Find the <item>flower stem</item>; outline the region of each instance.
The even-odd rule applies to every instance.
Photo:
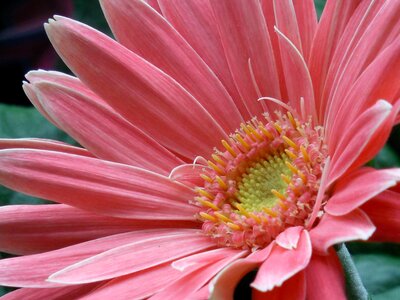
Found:
[[[343,267],[345,275],[346,281],[346,290],[348,299],[355,300],[370,300],[371,298],[368,293],[362,282],[357,269],[347,248],[344,243],[342,243],[335,246],[336,251]]]

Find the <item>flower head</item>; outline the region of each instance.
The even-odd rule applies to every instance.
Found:
[[[345,297],[342,270],[332,246],[339,242],[369,239],[399,241],[398,169],[377,170],[363,166],[379,151],[398,119],[400,64],[399,20],[400,2],[393,1],[329,1],[318,24],[313,1],[232,0],[190,1],[165,0],[147,1],[102,0],[103,10],[118,42],[83,24],[63,17],[56,17],[44,26],[56,50],[77,77],[54,72],[39,71],[29,72],[23,87],[30,100],[47,119],[75,139],[83,148],[52,141],[34,139],[0,140],[0,182],[7,187],[61,204],[2,207],[0,250],[25,256],[0,260],[0,283],[23,288],[10,295],[16,299],[29,294],[40,300],[56,293],[64,298],[115,299],[232,299],[236,284],[250,271],[258,270],[252,285],[254,298],[306,299],[339,299]]]

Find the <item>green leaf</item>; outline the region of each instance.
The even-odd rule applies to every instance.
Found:
[[[320,17],[321,15],[326,2],[326,0],[315,0],[315,5],[318,16]]]
[[[400,158],[396,152],[392,147],[387,144],[380,151],[373,160],[367,164],[371,166],[378,169],[400,166]]]
[[[33,107],[25,107],[1,104],[0,105],[0,138],[25,138],[30,137],[51,139],[71,143],[75,142],[66,134],[58,129],[50,123]],[[32,203],[31,204],[45,203],[44,201],[25,195],[13,191],[4,187],[0,186],[0,205]]]
[[[375,253],[373,254],[357,254],[353,255],[354,262],[358,270],[364,285],[371,295],[373,299],[400,299],[400,256],[390,255],[383,253]],[[397,298],[393,296],[397,294]]]

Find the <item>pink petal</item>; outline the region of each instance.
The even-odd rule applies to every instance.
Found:
[[[165,175],[169,174],[170,170],[183,162],[170,152],[139,129],[130,124],[118,114],[110,110],[97,102],[96,98],[88,97],[68,87],[48,82],[42,81],[34,83],[35,90],[43,108],[59,126],[84,147],[99,158],[136,166],[143,168]]]
[[[214,243],[209,238],[202,235],[200,231],[196,230],[188,230],[175,233],[172,229],[170,234],[162,235],[145,239],[138,240],[132,243],[120,246],[78,262],[63,269],[51,275],[48,280],[54,282],[65,284],[77,284],[93,282],[117,277],[136,272],[173,260],[180,257],[208,249],[214,247]]]
[[[73,286],[64,287],[56,288],[24,288],[16,290],[5,295],[0,298],[3,300],[33,300],[44,299],[48,300],[79,299],[89,293],[100,284],[96,283],[92,284]]]
[[[47,281],[48,276],[55,272],[75,263],[113,248],[131,243],[136,240],[145,239],[151,237],[157,237],[185,231],[185,229],[179,230],[161,229],[155,230],[145,230],[141,231],[124,233],[103,238],[71,246],[61,249],[44,253],[5,259],[0,260],[0,285],[22,287],[47,288],[61,286],[61,284]]]
[[[204,180],[200,176],[204,171],[205,166],[196,164],[184,164],[177,167],[172,170],[169,176],[172,180],[176,180],[182,183],[191,187],[202,186],[200,185],[204,184]]]
[[[313,85],[309,71],[305,61],[302,55],[292,42],[278,29],[275,29],[278,35],[281,52],[282,61],[289,101],[292,107],[298,112],[303,112],[301,101],[302,97],[304,100],[304,116],[302,113],[302,119],[305,121],[307,117],[312,116],[316,123],[318,123],[318,121],[315,109]],[[302,85],[298,83],[302,81]]]
[[[54,151],[89,157],[93,157],[91,153],[90,153],[85,149],[77,147],[61,142],[53,140],[42,139],[36,138],[22,138],[20,139],[0,139],[0,150],[7,149],[19,149],[17,148],[32,149],[45,150]]]
[[[145,2],[149,5],[155,10],[159,13],[161,14],[161,10],[159,5],[158,0],[144,0],[144,2]]]
[[[385,191],[373,199],[369,201],[362,206],[362,210],[366,212],[371,220],[377,228],[371,239],[375,241],[390,242],[400,242],[400,194],[392,191]]]
[[[317,27],[318,19],[317,21],[317,16],[315,8],[314,0],[294,0],[293,3],[296,14],[296,17],[299,29],[304,60],[308,61],[310,55],[312,43]]]
[[[313,255],[309,265],[306,270],[307,290],[307,299],[314,300],[318,300],[322,299],[327,300],[346,300],[344,276],[340,262],[335,252],[332,249],[327,256]]]
[[[211,6],[208,0],[188,0],[184,1],[178,0],[159,0],[160,5],[164,16],[171,24],[184,38],[217,76],[228,91],[245,120],[249,120],[251,116],[247,110],[239,94],[229,69],[215,19]]]
[[[261,292],[253,288],[252,300],[278,300],[285,299],[306,300],[306,287],[305,272],[300,272],[294,276],[284,282],[281,287],[275,287],[272,291],[266,292]]]
[[[276,26],[282,34],[287,37],[298,51],[302,54],[302,45],[299,28],[296,16],[296,12],[294,6],[293,0],[273,0],[275,18],[276,22]],[[284,60],[284,57],[281,58]]]
[[[141,129],[162,144],[177,153],[189,158],[193,158],[197,155],[208,156],[214,147],[226,136],[223,130],[203,107],[180,85],[166,74],[103,34],[83,24],[65,18],[57,17],[57,21],[51,21],[45,27],[50,39],[60,55],[81,80],[106,101],[119,113],[130,122]]]
[[[210,300],[231,299],[233,298],[235,288],[240,281],[246,274],[260,266],[267,258],[273,248],[272,242],[268,247],[250,254],[247,258],[243,259],[238,259],[228,266],[223,270],[214,278],[210,284]]]
[[[296,248],[289,250],[276,245],[272,249],[271,253],[266,260],[261,266],[257,273],[257,275],[251,286],[256,289],[262,292],[272,291],[276,287],[280,287],[284,282],[305,268],[308,264],[311,257],[312,251],[311,243],[308,231],[304,230],[301,234],[300,239]]]
[[[356,209],[348,214],[341,216],[332,216],[329,214],[325,213],[321,219],[319,224],[314,228],[310,232],[313,248],[321,253],[327,253],[328,248],[333,245],[338,243],[356,240],[367,240],[372,235],[376,228],[366,214],[361,209]]]
[[[142,220],[120,219],[96,215],[91,213],[68,206],[55,204],[53,205],[17,205],[0,207],[0,251],[21,255],[33,254],[53,250],[110,235],[137,230],[156,228],[195,228],[200,225],[192,222],[153,220]]]
[[[333,84],[333,88],[329,96],[328,101],[333,104],[339,104],[343,98],[344,99],[351,87],[370,62],[374,60],[377,55],[397,38],[400,31],[400,23],[398,20],[398,16],[400,13],[400,3],[397,1],[391,1],[384,5],[383,5],[374,18],[369,24],[363,35],[355,46],[348,59],[348,63],[343,63],[343,66],[336,76],[337,80]],[[327,106],[327,113],[332,114],[336,114],[336,109],[331,109]]]
[[[114,299],[126,299],[135,300],[144,299],[154,294],[163,289],[168,285],[174,282],[182,276],[182,272],[176,270],[171,267],[169,262],[161,265],[128,275],[116,278],[101,286],[88,295],[82,298],[82,300]]]
[[[188,220],[192,220],[197,209],[187,202],[194,197],[194,191],[184,185],[172,181],[166,177],[142,169],[86,157],[50,151],[17,149],[0,150],[0,182],[7,187],[37,197],[62,203],[105,215],[126,218]]]
[[[275,241],[281,247],[290,250],[294,249],[297,247],[303,227],[299,226],[295,227],[291,227],[287,229],[283,232],[278,235]]]
[[[383,100],[379,100],[376,104],[360,115],[354,122],[344,133],[339,130],[337,130],[336,134],[342,134],[341,138],[337,143],[332,144],[328,136],[328,148],[330,149],[331,161],[330,174],[328,178],[328,185],[335,181],[338,178],[345,173],[362,152],[368,144],[371,138],[389,116],[392,109],[392,106],[387,102]]]
[[[152,300],[164,300],[187,299],[192,299],[191,296],[208,282],[214,277],[214,275],[230,263],[244,256],[248,251],[239,251],[239,250],[234,253],[225,253],[228,255],[226,257],[215,260],[215,256],[210,258],[207,264],[203,267],[197,268],[192,271],[187,273],[182,277],[175,282],[159,293],[150,298]]]
[[[240,253],[248,254],[244,251],[231,248],[218,248],[212,250],[199,253],[188,256],[175,261],[172,263],[172,267],[180,271],[185,271],[189,269],[197,268],[211,263],[212,262],[218,261],[226,257],[234,256]]]
[[[383,191],[393,186],[395,186],[397,181],[400,181],[400,169],[377,170],[370,168],[363,168],[351,173],[350,173],[345,177],[339,180],[334,189],[333,193],[325,207],[325,211],[332,215],[342,215],[346,214],[360,206]]]
[[[212,0],[211,3],[218,27],[220,36],[228,63],[229,67],[238,89],[251,115],[256,116],[263,112],[263,108],[257,100],[260,96],[267,96],[280,99],[280,92],[279,83],[275,61],[271,43],[265,21],[263,17],[261,6],[258,0],[250,0],[246,1],[238,0]]]
[[[319,119],[323,121],[324,112],[326,103],[321,102],[321,98],[327,74],[333,55],[347,23],[357,6],[359,1],[344,1],[328,0],[326,4],[315,34],[312,44],[309,65],[310,73],[314,84],[316,103],[319,114]]]
[[[357,7],[350,19],[342,36],[339,42],[331,63],[327,76],[324,88],[323,99],[326,102],[334,86],[334,82],[340,78],[340,74],[339,70],[346,66],[350,59],[355,47],[360,40],[368,26],[382,6],[384,1],[362,1]],[[344,98],[343,99],[339,99],[334,103],[330,103],[330,107],[339,107],[346,102]],[[352,114],[352,111],[347,110],[348,114]],[[334,117],[337,113],[329,115]],[[353,105],[357,105],[357,103],[353,103]],[[362,100],[357,99],[357,102]]]
[[[375,104],[376,99],[384,99],[391,103],[395,101],[400,88],[394,82],[400,78],[400,41],[391,45],[376,58],[360,76],[353,86],[350,91],[342,102],[337,101],[337,107],[331,107],[335,110],[335,114],[331,114],[333,120],[329,131],[334,131],[339,125],[345,127],[349,126],[356,118],[360,114]],[[332,139],[340,139],[340,135],[331,136],[332,144],[336,142]]]
[[[198,101],[224,129],[227,133],[234,132],[242,120],[242,118],[233,101],[216,76],[177,31],[162,17],[142,1],[113,0],[101,2],[103,9],[114,34],[120,43],[172,77]],[[159,54],[162,48],[162,55]]]

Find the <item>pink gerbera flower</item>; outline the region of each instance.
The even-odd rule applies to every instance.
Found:
[[[232,299],[235,286],[249,271],[258,270],[252,285],[254,299],[345,299],[343,274],[332,245],[352,240],[400,241],[399,169],[377,170],[362,166],[379,152],[397,119],[399,109],[400,49],[400,1],[329,1],[318,24],[313,1],[233,0],[165,0],[151,1],[103,0],[102,7],[118,42],[83,24],[60,16],[48,22],[46,30],[56,50],[78,78],[55,72],[36,71],[28,73],[24,90],[37,109],[51,122],[68,133],[85,148],[79,148],[53,141],[33,139],[1,140],[0,147],[0,182],[7,187],[61,204],[7,206],[0,209],[0,250],[24,256],[0,260],[0,284],[24,288],[6,295],[3,299]]]

